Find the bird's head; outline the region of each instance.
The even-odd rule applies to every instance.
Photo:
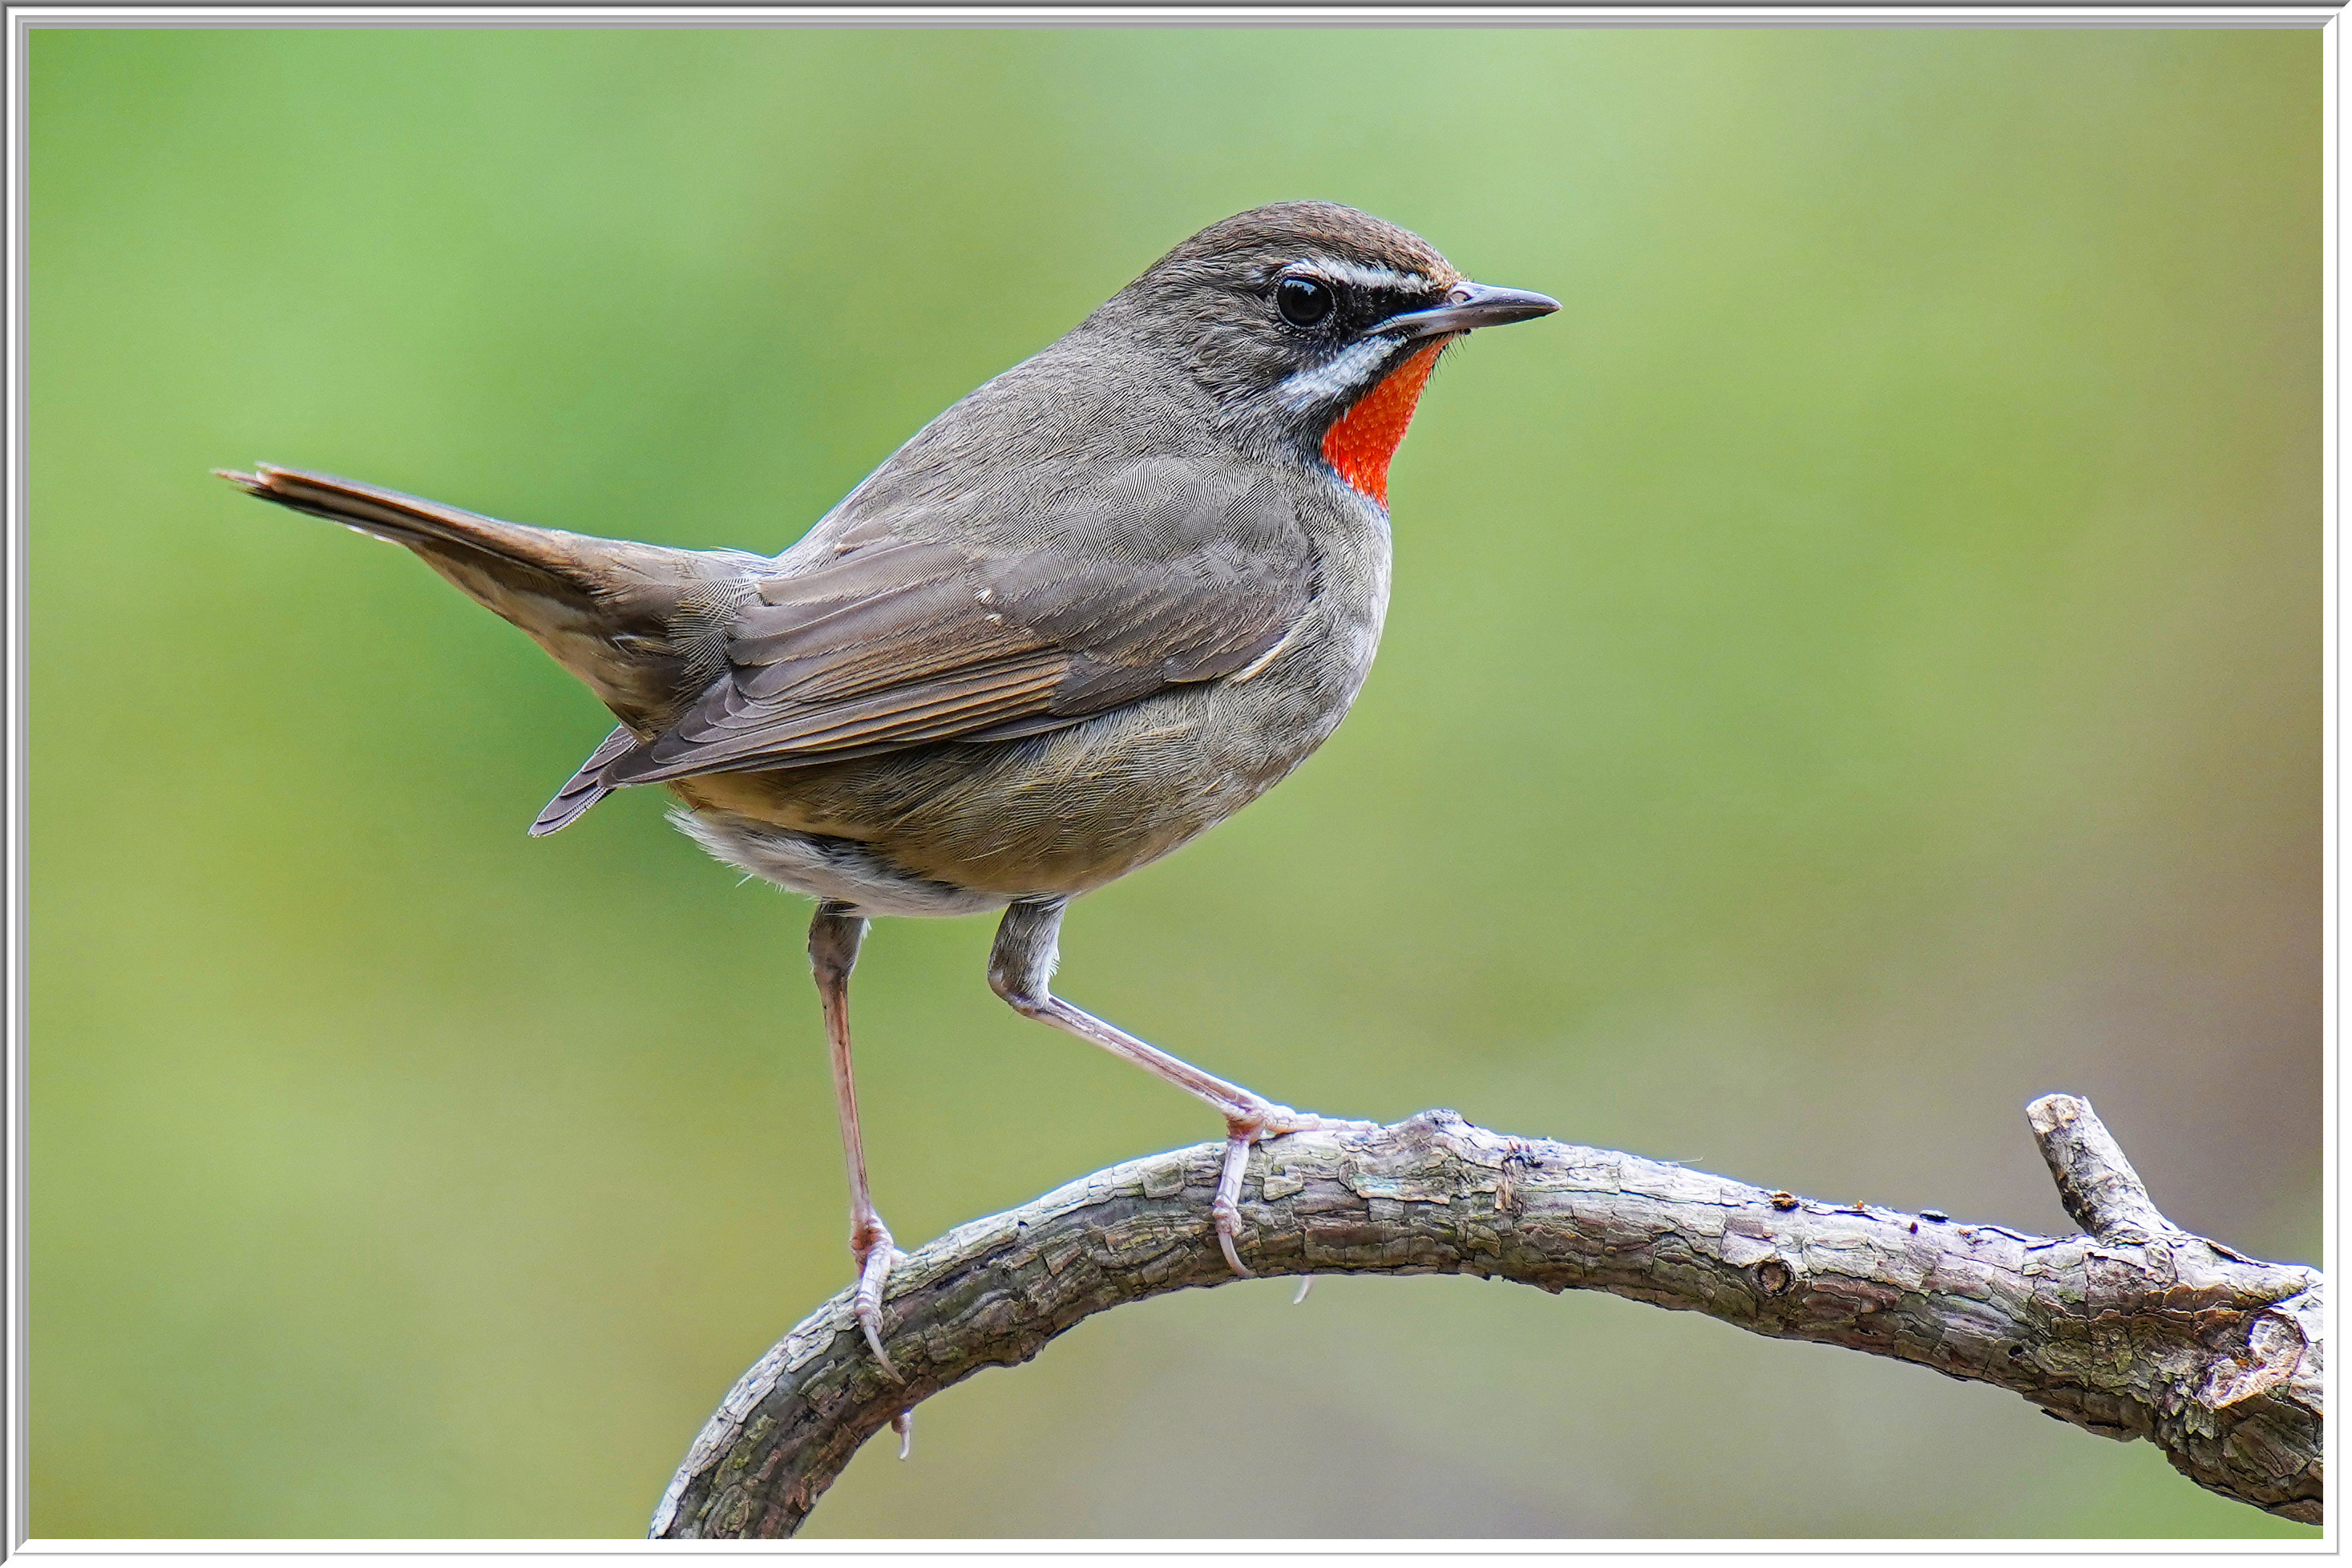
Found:
[[[1185,240],[1095,313],[1086,327],[1116,335],[1200,384],[1230,437],[1246,447],[1327,463],[1354,488],[1385,504],[1387,468],[1439,353],[1475,328],[1529,320],[1559,308],[1547,296],[1471,282],[1423,239],[1402,227],[1347,206],[1324,202],[1289,202],[1256,208],[1216,223]]]

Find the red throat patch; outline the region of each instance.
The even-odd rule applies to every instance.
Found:
[[[1405,432],[1444,343],[1440,342],[1413,353],[1353,405],[1327,432],[1321,446],[1324,458],[1351,487],[1386,507],[1388,467]]]

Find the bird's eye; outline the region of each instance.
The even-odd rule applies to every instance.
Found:
[[[1331,287],[1317,279],[1293,276],[1283,279],[1276,289],[1276,303],[1284,320],[1297,327],[1310,327],[1321,321],[1330,314],[1336,301]]]

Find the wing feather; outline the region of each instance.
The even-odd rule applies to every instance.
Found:
[[[1001,494],[976,495],[966,510],[836,520],[837,553],[762,579],[729,629],[728,667],[671,729],[610,763],[602,776],[610,784],[651,783],[716,772],[806,765],[947,740],[998,740],[1043,732],[1184,684],[1236,673],[1277,645],[1305,612],[1315,592],[1315,554],[1279,475],[1160,460],[1119,466],[1055,496],[1013,505]]]

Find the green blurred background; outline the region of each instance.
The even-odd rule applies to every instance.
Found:
[[[741,1368],[847,1278],[842,1176],[797,900],[736,881],[632,791],[551,841],[521,831],[610,721],[532,646],[397,551],[240,498],[205,470],[259,458],[331,469],[520,520],[685,544],[781,549],[924,419],[1060,332],[1193,228],[1267,199],[1333,197],[1413,226],[1475,277],[1559,295],[1564,311],[1452,356],[1394,469],[1397,586],[1382,658],[1350,722],[1290,784],[1197,846],[1080,904],[1064,938],[1066,994],[1171,1049],[1291,1104],[1391,1120],[1437,1104],[1507,1131],[1630,1149],[1797,1191],[2066,1230],[2020,1109],[2044,1090],[2090,1096],[2176,1220],[2263,1257],[2319,1260],[2321,37],[2314,31],[38,31],[31,44],[32,1527],[39,1536],[634,1535],[700,1423]],[[924,1405],[915,1460],[864,1451],[811,1521],[821,1535],[2264,1535],[2310,1538],[1990,1389],[1613,1300],[1428,1279],[1244,1283],[1125,1310]],[[1005,1010],[982,979],[989,921],[884,922],[859,973],[862,1085],[880,1207],[908,1246],[1108,1163],[1216,1133],[1183,1096]]]

